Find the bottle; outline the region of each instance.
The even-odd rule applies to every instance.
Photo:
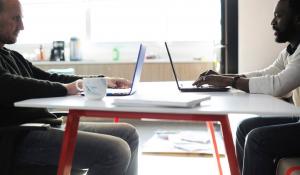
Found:
[[[45,56],[44,49],[42,44],[40,44],[38,56],[38,60],[43,61],[45,60]]]
[[[113,56],[112,57],[113,61],[119,61],[120,57],[120,53],[119,49],[115,47],[114,49],[113,47],[113,51],[111,52],[113,52]]]
[[[82,58],[81,57],[80,42],[78,38],[74,37],[73,36],[70,40],[70,61],[80,61]]]

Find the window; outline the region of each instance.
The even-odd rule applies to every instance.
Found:
[[[110,0],[108,1],[101,1],[93,2],[90,9],[91,11],[91,39],[96,42],[127,41],[163,41],[167,40],[176,41],[220,41],[221,27],[220,20],[221,16],[220,3],[218,0],[149,0]]]
[[[52,0],[46,1],[39,1],[25,0],[23,3],[23,17],[24,26],[25,30],[21,32],[17,42],[20,44],[31,44],[52,43],[52,41],[59,40],[68,41],[71,36],[76,36],[81,38],[85,37],[86,30],[85,23],[86,18],[85,16],[86,12],[85,7],[83,2],[76,0],[69,1],[65,0],[57,1]]]
[[[215,50],[214,46],[221,43],[221,4],[220,0],[127,0],[22,0],[25,30],[20,33],[17,44],[26,45],[33,45],[37,48],[37,44],[50,44],[56,40],[62,40],[68,43],[71,37],[77,37],[86,43],[93,43],[101,47],[102,42],[107,49],[107,43],[118,43],[139,42],[158,43],[165,41],[174,41],[187,42],[189,47],[194,43],[200,43],[199,47],[204,45],[208,46],[204,52],[211,53]]]
[[[24,21],[25,29],[20,36],[19,43],[30,43],[51,42],[54,40],[67,40],[72,36],[89,39],[95,42],[113,42],[144,41],[162,41],[166,40],[181,41],[209,41],[213,40],[220,41],[221,30],[220,21],[221,15],[220,4],[219,0],[124,0],[46,0],[42,1],[32,0],[24,0],[23,5]]]

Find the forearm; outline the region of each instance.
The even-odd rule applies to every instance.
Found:
[[[223,86],[224,87],[228,86],[232,86],[233,88],[241,90],[246,92],[249,93],[249,79],[242,76],[236,75],[232,75],[234,76],[217,76],[213,78],[215,78],[211,84],[214,84],[218,86],[217,82],[220,82],[219,86]]]
[[[62,96],[67,95],[67,91],[65,87],[61,84],[59,83],[55,83],[48,81],[38,80],[34,79],[6,73],[2,74],[0,74],[0,80],[2,85],[0,86],[1,96],[0,94],[1,103],[5,104],[6,103],[10,103],[31,98],[38,98],[47,97]]]
[[[230,77],[237,77],[237,76],[246,78],[246,76],[242,74],[223,74],[223,76]]]
[[[237,76],[237,74],[235,77],[220,75],[207,75],[209,76],[204,76],[199,78],[198,80],[193,83],[193,85],[198,86],[205,84],[213,85],[219,87],[224,87],[231,86],[234,88],[247,92],[249,92],[249,79],[245,78],[241,76]]]
[[[246,92],[249,93],[249,80],[248,78],[244,78],[243,77],[239,78],[237,81],[236,79],[235,88]]]
[[[57,74],[53,73],[49,73],[36,67],[32,67],[33,75],[34,78],[43,80],[47,80],[52,82],[69,83],[70,83],[82,78],[82,76],[62,75]]]

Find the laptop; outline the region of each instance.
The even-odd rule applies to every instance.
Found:
[[[140,80],[145,57],[146,47],[142,44],[140,44],[139,50],[135,67],[133,76],[132,81],[131,87],[127,89],[118,89],[108,88],[107,91],[107,96],[126,96],[134,94],[136,92],[138,84],[139,84]]]
[[[126,96],[134,94],[136,92],[138,84],[139,84],[142,71],[142,68],[144,63],[146,48],[144,45],[140,44],[139,49],[139,50],[136,63],[132,80],[132,83],[130,88],[123,89],[107,88],[107,92],[106,96]],[[83,92],[80,94],[84,96],[84,92]]]
[[[195,86],[193,86],[191,82],[188,82],[188,85],[187,82],[181,83],[178,80],[174,65],[172,59],[167,43],[166,41],[165,44],[165,45],[168,55],[174,76],[178,89],[182,92],[222,92],[227,91],[231,88],[227,87],[218,87],[210,85],[203,85],[199,87]]]

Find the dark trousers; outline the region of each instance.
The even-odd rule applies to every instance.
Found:
[[[275,175],[276,169],[276,160],[277,160],[283,157],[291,157],[300,156],[300,122],[298,117],[259,117],[255,118],[250,118],[243,121],[239,124],[236,135],[236,149],[238,161],[240,169],[242,175]]]
[[[138,146],[139,138],[136,129],[131,125],[123,123],[80,123],[79,128],[73,162],[73,169],[88,169],[88,175],[137,175],[137,168]],[[16,162],[18,165],[27,164],[34,165],[57,166],[61,148],[62,139],[64,132],[62,128],[51,128],[50,130],[44,131],[31,131],[22,141],[17,147],[16,156]]]

